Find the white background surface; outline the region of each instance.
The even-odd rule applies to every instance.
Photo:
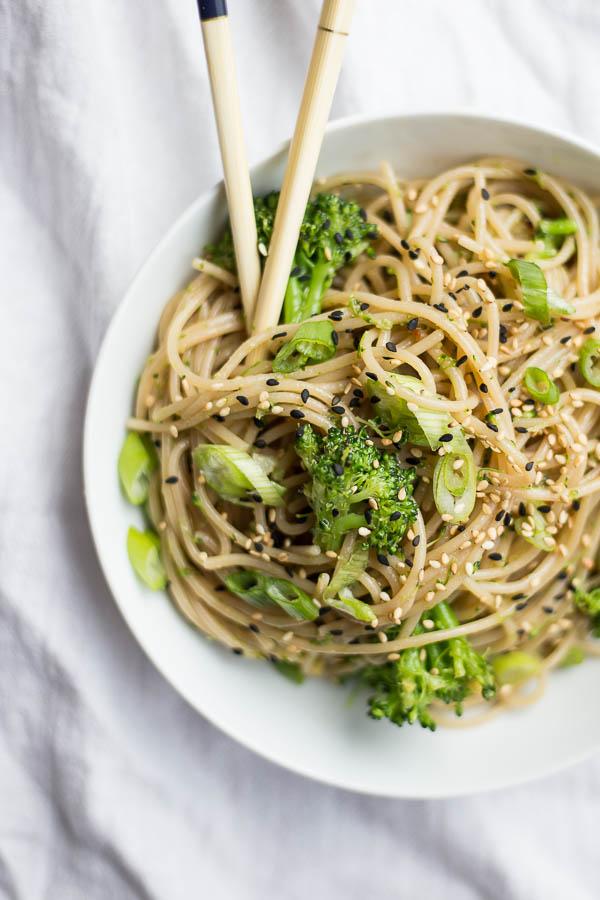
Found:
[[[26,899],[235,898],[448,898],[452,900],[589,900],[598,896],[596,837],[600,796],[599,760],[536,784],[492,795],[444,802],[401,802],[359,797],[309,782],[275,768],[235,745],[190,710],[158,675],[126,631],[101,577],[90,542],[81,493],[80,436],[87,384],[102,334],[131,276],[166,227],[196,194],[219,178],[219,164],[194,0],[86,0],[0,0],[0,287],[4,312],[0,334],[0,395],[3,399],[0,487],[0,897]],[[599,76],[600,4],[591,0],[360,0],[333,114],[467,106],[566,128],[600,143]],[[230,0],[250,156],[257,160],[289,134],[293,126],[319,4],[316,0]]]

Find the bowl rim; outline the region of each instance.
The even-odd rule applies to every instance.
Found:
[[[599,748],[592,746],[569,754],[558,761],[545,763],[533,776],[529,773],[500,777],[486,786],[470,790],[459,787],[442,792],[380,790],[345,778],[325,777],[310,765],[281,758],[243,730],[221,721],[217,716],[202,709],[184,685],[176,684],[163,662],[155,658],[143,634],[139,633],[126,605],[120,598],[121,589],[111,575],[111,565],[99,536],[102,526],[96,515],[88,490],[93,474],[94,458],[97,452],[91,439],[92,417],[100,388],[101,374],[113,334],[118,331],[128,305],[145,273],[161,255],[175,232],[179,231],[189,219],[194,217],[199,206],[215,200],[223,189],[223,182],[219,181],[199,194],[176,218],[136,270],[114,311],[101,340],[87,394],[83,426],[82,449],[83,493],[93,543],[100,568],[115,604],[133,637],[157,670],[176,692],[198,713],[227,736],[267,761],[293,773],[320,783],[366,795],[391,799],[441,799],[485,793],[536,781],[590,758]],[[483,127],[487,124],[522,128],[539,134],[542,139],[549,138],[562,141],[596,157],[600,171],[600,146],[565,129],[553,127],[511,116],[486,114],[475,109],[457,106],[449,110],[434,108],[378,115],[360,114],[341,117],[327,123],[326,134],[333,133],[358,126],[378,125],[406,120],[434,118],[478,121]],[[283,140],[268,154],[255,161],[250,167],[251,172],[271,162],[289,147],[290,140]]]

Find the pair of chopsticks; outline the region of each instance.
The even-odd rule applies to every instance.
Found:
[[[259,332],[277,324],[306,206],[310,193],[321,145],[341,67],[345,44],[356,0],[324,0],[295,129],[290,148],[269,250],[261,283],[251,183],[245,149],[231,38],[228,24],[226,0],[198,0],[199,9],[217,127],[243,307],[249,331]]]

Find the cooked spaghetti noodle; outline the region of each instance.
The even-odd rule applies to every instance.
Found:
[[[325,179],[317,188],[357,199],[378,231],[372,256],[362,255],[336,277],[315,320],[331,322],[338,338],[333,358],[284,375],[272,371],[272,359],[300,326],[286,323],[246,339],[236,277],[207,260],[195,260],[199,274],[167,304],[160,322],[157,347],[141,374],[131,430],[151,434],[161,463],[150,479],[149,515],[159,536],[171,599],[203,634],[246,656],[291,661],[308,674],[338,677],[397,657],[401,651],[461,635],[488,658],[519,649],[541,660],[533,683],[503,686],[484,714],[532,700],[543,688],[547,672],[560,665],[576,644],[593,653],[589,619],[573,602],[574,585],[592,586],[600,534],[600,392],[587,384],[577,369],[582,346],[600,325],[599,221],[593,201],[577,187],[508,159],[486,159],[442,173],[431,180],[400,181],[386,163],[376,172],[356,172]],[[313,541],[314,516],[303,491],[309,478],[293,448],[299,422],[320,432],[371,423],[373,441],[416,469],[418,513],[397,553],[383,557],[372,549],[352,593],[373,610],[367,625],[330,607],[323,598],[342,556],[348,554],[357,535],[347,535],[342,550],[324,552]],[[433,490],[434,468],[449,445],[430,450],[377,427],[368,382],[386,386],[395,371],[421,380],[424,394],[403,393],[408,403],[447,413],[471,444],[477,473],[475,505],[466,522],[457,524],[437,510]],[[225,500],[209,487],[192,454],[197,445],[216,444],[267,457],[285,491],[285,504],[269,507],[260,498],[243,506]],[[286,580],[310,596],[317,618],[300,622],[275,605],[259,609],[225,588],[225,576],[240,569]],[[508,262],[528,258],[544,273],[548,288],[571,306],[546,327],[530,316]],[[525,386],[526,371],[539,371],[559,389],[552,403],[535,401]],[[427,631],[427,611],[444,599],[460,619],[455,628]],[[575,224],[547,253],[539,223],[562,218]],[[443,704],[434,704],[434,717],[445,722]],[[476,692],[468,704],[482,701]]]

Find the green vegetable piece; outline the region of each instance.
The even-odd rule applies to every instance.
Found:
[[[165,588],[167,580],[166,573],[160,555],[160,538],[152,531],[140,531],[130,526],[127,537],[127,549],[129,560],[134,570],[141,580],[152,590],[161,590]]]
[[[286,678],[296,684],[302,684],[305,679],[304,673],[299,665],[287,660],[279,659],[272,661],[275,669]]]
[[[410,442],[417,445],[437,449],[441,446],[439,438],[449,431],[451,419],[446,412],[431,409],[418,405],[418,396],[435,396],[439,399],[444,399],[436,395],[428,394],[421,379],[411,376],[389,373],[386,378],[392,388],[401,388],[415,394],[415,403],[416,407],[413,411],[408,408],[408,401],[398,395],[390,396],[387,392],[387,384],[371,380],[367,381],[367,392],[370,398],[377,398],[376,411],[378,417],[393,429],[401,429]]]
[[[553,550],[555,545],[554,541],[548,532],[546,521],[542,513],[535,508],[530,516],[517,517],[514,521],[514,529],[522,538],[540,550],[545,552],[549,552]]]
[[[333,324],[326,319],[313,322],[305,322],[300,326],[291,340],[281,346],[272,364],[273,371],[284,374],[301,370],[308,366],[329,360],[335,355],[336,349]]]
[[[377,618],[370,605],[354,597],[348,587],[338,592],[337,596],[327,600],[326,604],[360,622],[371,623]]]
[[[377,226],[366,221],[366,214],[356,202],[342,198],[337,195],[320,193],[308,202],[301,227],[292,269],[285,294],[283,319],[287,323],[303,321],[321,312],[322,297],[330,286],[337,271],[369,249],[371,243],[378,235]],[[280,192],[272,192],[264,197],[255,198],[254,203],[258,245],[265,249],[269,248]],[[236,269],[235,256],[231,232],[229,226],[219,241],[205,248],[205,255],[217,264],[231,271]]]
[[[270,479],[265,471],[264,465],[258,463],[256,459],[247,453],[229,445],[201,444],[193,452],[194,461],[204,476],[208,485],[227,501],[240,505],[248,505],[259,500],[269,506],[283,506],[284,488]]]
[[[314,540],[324,550],[339,550],[345,534],[363,527],[367,530],[364,543],[382,554],[396,554],[408,528],[416,518],[417,507],[412,495],[416,474],[414,469],[403,467],[395,453],[378,448],[370,438],[366,428],[331,428],[326,435],[321,435],[308,424],[298,428],[295,446],[297,452],[311,478],[304,491],[315,513]],[[376,500],[377,509],[368,510],[368,499]]]
[[[507,264],[512,275],[520,286],[525,315],[538,321],[545,326],[549,325],[553,318],[574,313],[574,307],[556,294],[549,288],[543,271],[537,264],[530,260],[512,259]]]
[[[558,236],[562,237],[574,234],[578,231],[577,223],[573,219],[567,218],[558,218],[556,219],[542,219],[539,223],[538,228],[538,232],[542,235]]]
[[[524,380],[524,384],[528,392],[533,399],[546,405],[553,405],[557,403],[560,397],[560,392],[558,387],[555,382],[551,380],[547,373],[542,369],[535,367],[528,367],[525,372]]]
[[[333,576],[323,593],[323,599],[326,604],[339,593],[354,584],[360,577],[367,568],[368,558],[368,548],[364,543],[360,542],[355,544],[349,557],[342,556],[342,551],[338,558]]]
[[[580,664],[585,660],[586,656],[584,649],[576,645],[571,647],[570,647],[559,665],[559,668],[569,668]]]
[[[541,659],[537,656],[520,650],[516,650],[495,657],[492,663],[495,676],[500,685],[519,685],[539,675],[543,668]]]
[[[474,649],[468,640],[462,636],[448,639],[447,643],[449,659],[445,659],[445,651],[437,644],[437,652],[436,667],[441,670],[445,664],[450,663],[455,678],[460,680],[464,679],[468,682],[475,682],[480,685],[484,699],[491,699],[494,695],[496,690],[494,674],[488,661]],[[450,605],[442,601],[431,610],[431,616],[438,630],[446,630],[458,627],[459,619]]]
[[[439,459],[435,466],[433,480],[433,492],[435,504],[440,515],[452,516],[451,523],[458,524],[466,522],[472,513],[476,500],[477,470],[472,451],[462,431],[457,428],[452,430],[453,440],[448,446],[452,449]]]
[[[310,596],[291,581],[267,575],[259,570],[248,569],[228,574],[224,579],[225,585],[232,593],[254,606],[263,607],[271,605],[279,606],[292,618],[303,621],[313,621],[318,615],[318,610]]]
[[[118,462],[118,471],[122,488],[129,502],[135,505],[140,505],[147,501],[149,477],[156,468],[158,464],[157,456],[149,439],[135,432],[129,432],[125,439],[120,452]]]
[[[600,637],[600,586],[590,591],[585,591],[579,588],[574,591],[574,601],[575,605],[580,611],[589,616],[591,620],[592,632],[596,637]]]
[[[388,330],[392,328],[393,324],[391,320],[384,317],[379,314],[375,316],[367,311],[356,297],[351,297],[348,306],[350,310],[356,317],[360,318],[368,324],[380,330]],[[366,308],[369,304],[363,304]]]
[[[600,356],[600,340],[594,339],[587,339],[581,348],[579,355],[578,366],[581,374],[585,381],[595,388],[600,388],[600,365],[597,363]]]

